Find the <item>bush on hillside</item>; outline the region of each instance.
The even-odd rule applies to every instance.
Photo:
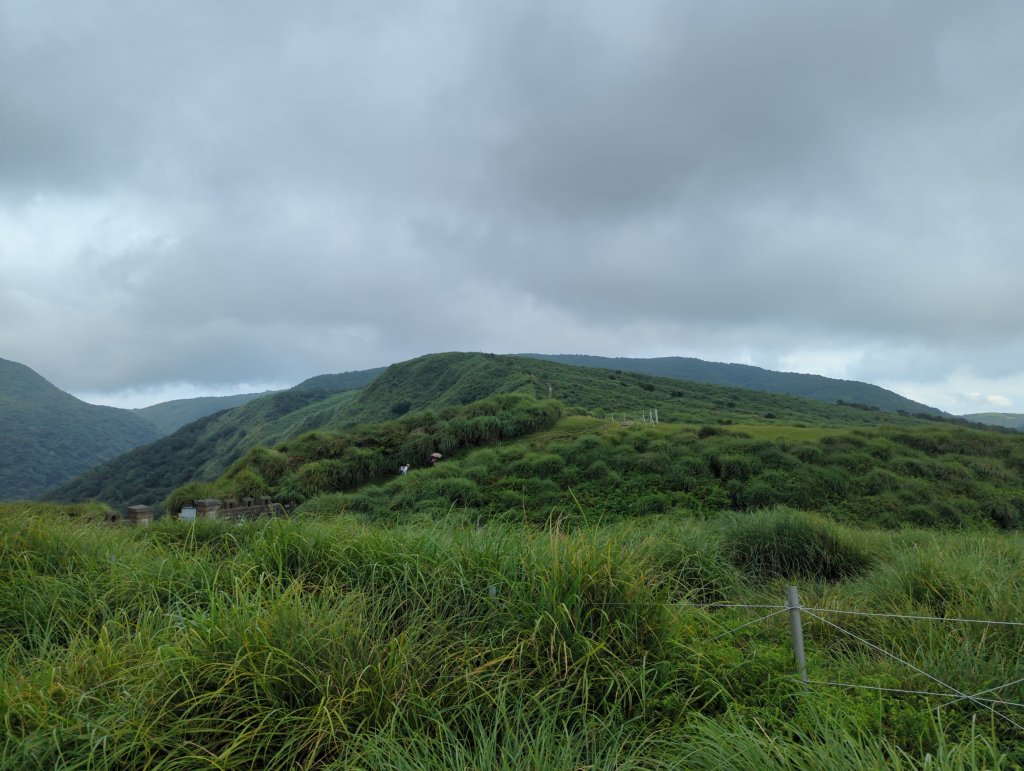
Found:
[[[649,529],[637,550],[645,564],[649,566],[649,578],[674,601],[683,598],[696,603],[708,603],[734,601],[739,592],[740,578],[738,571],[724,555],[720,540],[710,528],[702,527],[691,521],[665,517],[656,519],[643,526]],[[631,523],[623,528],[626,533],[643,531]]]
[[[282,452],[261,445],[253,448],[229,468],[223,476],[227,479],[232,479],[247,468],[253,468],[270,485],[277,484],[289,469],[289,461],[287,456]]]
[[[297,476],[304,490],[310,496],[344,489],[350,479],[350,470],[347,464],[341,460],[333,459],[326,459],[306,463],[298,469]]]
[[[912,533],[907,536],[908,542],[895,549],[859,583],[858,591],[863,595],[863,605],[890,612],[893,608],[923,610],[929,614],[998,620],[1017,620],[1021,617],[1024,592],[1024,566],[1019,543],[990,536],[953,535],[924,537]],[[997,630],[988,630],[985,635],[993,635]]]
[[[183,506],[192,505],[195,500],[217,497],[217,491],[214,484],[206,482],[191,482],[177,488],[162,502],[161,507],[166,514],[176,514]]]
[[[763,578],[805,578],[834,581],[858,574],[867,568],[871,561],[867,553],[841,537],[832,523],[819,516],[785,507],[777,507],[730,519],[723,534],[723,549],[732,562],[747,574]]]
[[[269,493],[270,487],[260,474],[253,468],[246,468],[234,477],[232,481],[233,486],[232,490],[234,497],[241,501],[245,498],[258,498]]]

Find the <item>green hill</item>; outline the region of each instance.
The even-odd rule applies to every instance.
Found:
[[[422,357],[391,366],[361,390],[330,393],[300,387],[257,399],[229,412],[218,415],[96,469],[49,495],[56,500],[100,499],[115,505],[142,501],[155,502],[186,480],[211,481],[256,445],[273,446],[311,431],[341,431],[421,412],[465,405],[499,394],[518,393],[534,398],[553,398],[568,408],[587,411],[596,416],[630,421],[656,409],[661,421],[692,424],[798,425],[845,428],[889,423],[918,425],[920,420],[857,407],[832,405],[791,396],[649,376],[565,365],[526,357],[473,353],[440,353]]]
[[[214,397],[203,397],[174,400],[160,403],[143,408],[139,408],[132,411],[153,425],[157,431],[158,436],[167,436],[183,426],[208,415],[245,404],[252,400],[270,392]]]
[[[324,514],[351,513],[399,522],[409,518],[441,517],[457,508],[473,521],[575,517],[580,513],[605,521],[648,514],[711,515],[723,510],[748,511],[779,505],[820,512],[855,524],[1018,528],[1024,524],[1024,440],[1018,435],[771,394],[636,375],[625,376],[545,362],[523,364],[512,357],[446,353],[397,365],[359,394],[347,408],[348,414],[364,414],[398,396],[404,409],[414,391],[433,408],[411,410],[396,419],[304,434],[274,447],[255,447],[212,484],[186,486],[171,495],[169,510],[194,497],[272,496],[280,501],[305,502],[306,509]],[[465,403],[487,381],[497,395]],[[658,404],[659,424],[643,413],[644,404]],[[424,463],[433,451],[445,458],[435,467]],[[395,476],[404,462],[414,466],[408,476]],[[564,400],[543,398],[558,391]]]
[[[553,398],[567,405],[585,408],[598,414],[627,413],[627,417],[657,408],[664,420],[690,423],[800,421],[822,425],[868,425],[905,420],[905,416],[887,414],[859,405],[835,405],[766,391],[681,380],[626,371],[574,366],[539,358],[478,353],[436,353],[391,366],[353,401],[348,424],[383,420],[411,411],[466,404],[499,393],[517,392],[530,394],[538,398]]]
[[[158,431],[151,423],[130,411],[88,404],[62,391],[29,368],[16,362],[0,359],[0,499],[7,500],[34,498],[83,471],[158,437]]]
[[[1002,427],[1018,431],[1024,431],[1024,414],[1008,413],[998,413],[990,412],[988,413],[979,413],[963,415],[963,418],[972,422]]]
[[[694,358],[670,357],[645,359],[631,358],[612,358],[582,355],[523,354],[530,357],[572,365],[643,373],[713,384],[726,385],[791,395],[832,403],[842,402],[869,406],[890,412],[924,413],[942,416],[942,411],[906,398],[878,386],[861,382],[830,378],[819,375],[779,372],[748,365],[709,362]]]

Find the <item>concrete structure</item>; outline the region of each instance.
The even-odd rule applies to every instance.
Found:
[[[234,499],[198,499],[184,505],[178,512],[171,515],[180,519],[191,521],[195,519],[224,519],[232,521],[241,521],[254,519],[265,516],[276,517],[288,516],[294,509],[293,504],[282,505],[273,501],[270,496],[262,496],[257,500],[251,497],[244,498],[241,505]],[[134,505],[126,508],[124,515],[113,513],[106,516],[105,520],[108,524],[147,525],[154,521],[155,513],[152,507],[144,505]]]
[[[196,509],[197,518],[206,518],[213,519],[218,518],[218,513],[224,503],[219,499],[198,499],[193,502]]]
[[[152,507],[144,505],[134,505],[127,507],[126,511],[127,519],[131,524],[140,525],[147,525],[153,522],[154,516],[154,512]]]

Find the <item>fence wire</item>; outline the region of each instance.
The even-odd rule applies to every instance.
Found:
[[[886,618],[899,620],[1014,627],[1024,627],[1024,622],[1019,621],[893,613],[766,603],[731,603],[725,602],[699,603],[678,600],[671,602],[638,603],[652,607],[710,610],[753,610],[770,612],[726,630],[711,639],[719,640],[741,630],[787,612],[798,611],[881,654],[945,689],[941,691],[890,687],[822,680],[804,680],[810,685],[855,689],[948,699],[945,703],[932,708],[938,710],[966,701],[1002,719],[1024,733],[1024,725],[1003,712],[998,711],[996,707],[1024,709],[1024,702],[985,696],[1024,682],[1024,677],[974,693],[967,693],[933,675],[904,658],[825,618],[820,613],[857,617]],[[596,602],[595,608],[623,606],[637,606],[637,602]],[[501,601],[497,585],[488,586],[490,598]],[[569,608],[563,601],[560,606]]]
[[[1024,703],[1010,700],[984,696],[1024,683],[1024,677],[974,693],[967,693],[947,683],[902,657],[819,615],[824,614],[859,617],[886,618],[900,620],[1010,627],[1024,627],[1021,621],[893,613],[784,605],[725,603],[677,603],[689,607],[709,610],[728,609],[768,610],[773,611],[726,631],[713,638],[718,640],[744,628],[762,622],[787,611],[796,610],[807,615],[906,667],[946,690],[938,691],[904,688],[896,688],[822,680],[808,680],[807,683],[824,686],[867,690],[948,699],[944,703],[933,708],[939,710],[966,701],[1000,718],[1019,730],[1024,731],[1024,725],[996,708],[1008,708],[1024,709]]]

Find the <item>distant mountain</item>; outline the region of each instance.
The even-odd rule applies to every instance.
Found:
[[[190,480],[214,478],[236,459],[256,444],[272,444],[325,425],[337,425],[350,419],[344,409],[358,390],[374,379],[382,370],[378,369],[314,377],[290,389],[258,396],[237,407],[203,417],[152,443],[135,449],[94,468],[47,493],[49,499],[67,501],[98,499],[116,506],[159,501],[173,488]]]
[[[239,406],[273,392],[176,400],[132,410],[88,404],[63,391],[26,366],[9,360],[0,359],[0,500],[37,498],[87,470],[141,446],[167,436],[198,419]],[[346,373],[314,377],[297,386],[298,390],[318,394],[363,386],[382,369],[359,373]]]
[[[160,434],[153,424],[128,410],[88,404],[62,391],[28,367],[12,361],[0,359],[0,501],[33,498],[89,468],[157,438]]]
[[[362,388],[367,385],[380,374],[386,370],[385,366],[361,371],[353,371],[335,374],[326,374],[312,377],[300,383],[290,390],[294,391],[318,391],[328,393],[337,393]]]
[[[968,421],[1007,428],[1019,431],[1024,431],[1024,414],[1014,413],[1002,413],[988,412],[963,415],[962,417]]]
[[[642,373],[706,383],[731,386],[802,397],[830,403],[842,403],[872,407],[888,412],[924,413],[939,416],[946,414],[940,410],[911,400],[880,387],[862,382],[830,378],[819,375],[779,372],[749,365],[709,362],[694,358],[670,357],[644,359],[636,358],[615,358],[570,354],[522,354],[524,356],[578,366],[591,367]]]
[[[214,397],[202,397],[174,400],[132,410],[136,414],[154,426],[159,437],[167,436],[187,424],[213,413],[243,405],[256,398],[273,392],[267,392]]]
[[[422,409],[440,411],[504,393],[522,393],[542,398],[553,397],[569,407],[609,416],[635,417],[647,410],[659,409],[660,420],[694,424],[773,424],[778,421],[817,426],[862,426],[882,424],[919,424],[915,419],[861,407],[828,404],[792,396],[620,371],[566,365],[536,358],[478,353],[437,353],[393,365],[374,377],[378,370],[350,374],[338,380],[313,378],[313,383],[350,387],[338,392],[309,388],[309,381],[289,390],[257,398],[238,408],[204,418],[163,439],[99,466],[47,495],[56,500],[71,501],[95,498],[117,506],[136,503],[158,503],[173,489],[189,481],[213,481],[246,452],[259,445],[275,446],[311,431],[341,431],[360,425],[385,422]]]

